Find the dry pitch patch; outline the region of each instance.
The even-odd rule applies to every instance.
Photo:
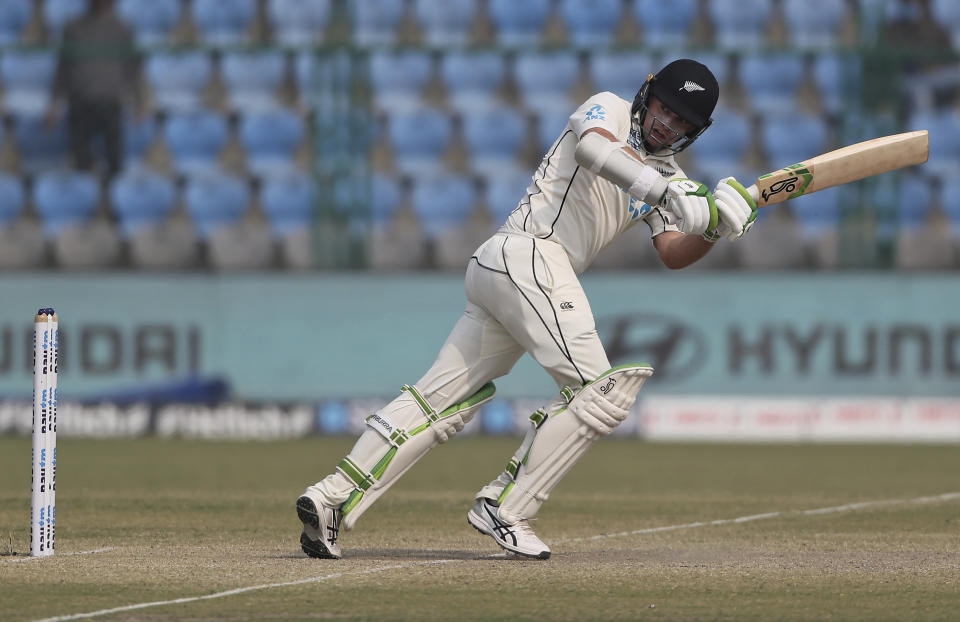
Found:
[[[291,505],[304,484],[322,475],[349,446],[348,438],[281,443],[101,442],[64,440],[58,481],[58,553],[53,559],[27,560],[21,555],[0,556],[0,619],[36,619],[101,611],[158,602],[162,605],[116,611],[93,619],[580,620],[765,620],[775,619],[952,620],[960,608],[960,498],[916,499],[960,491],[956,447],[868,447],[653,445],[611,440],[600,444],[557,490],[534,526],[555,551],[549,562],[508,559],[465,523],[472,493],[514,449],[515,439],[457,439],[429,455],[342,539],[346,558],[337,562],[308,559],[297,548],[299,527]],[[26,518],[29,507],[29,441],[0,438],[0,551],[23,553],[28,546]],[[882,500],[901,502],[806,515],[806,510]],[[780,514],[738,522],[697,524],[773,513]],[[602,537],[640,530],[649,532]]]

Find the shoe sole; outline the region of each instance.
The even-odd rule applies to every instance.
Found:
[[[470,525],[481,534],[491,537],[503,549],[518,556],[531,559],[545,560],[550,558],[551,552],[545,551],[535,554],[526,553],[509,547],[499,541],[490,530],[486,522],[481,518],[476,516],[474,512],[470,510],[467,517]]]
[[[312,530],[319,535],[319,517],[316,506],[309,497],[303,496],[297,500],[296,505],[298,517],[304,525],[304,530],[300,538],[301,549],[304,553],[313,558],[332,559],[339,559],[340,556],[332,554],[321,537],[311,538],[308,532],[308,528]]]

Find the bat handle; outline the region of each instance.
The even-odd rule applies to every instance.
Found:
[[[747,191],[750,195],[758,207],[762,207],[760,201],[760,197],[759,190],[756,184],[752,184],[752,185],[746,188]]]

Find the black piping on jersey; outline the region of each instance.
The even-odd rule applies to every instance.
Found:
[[[556,310],[553,305],[538,279],[535,271],[536,247],[536,238],[532,238],[531,268],[534,280],[538,288],[544,295],[551,307],[558,332],[560,336],[560,342],[553,334],[546,320],[540,313],[536,307],[514,279],[510,273],[505,254],[505,249],[506,239],[501,247],[501,251],[504,265],[506,269],[506,275],[514,285],[519,293],[524,297],[542,323],[564,357],[569,362],[580,377],[583,384],[587,382],[577,365],[570,354],[569,349],[566,343]]]
[[[541,181],[545,178],[550,165],[550,161],[562,142],[567,136],[569,134],[573,133],[573,129],[567,129],[564,133],[556,142],[552,150],[546,158],[545,166],[543,168],[543,176],[538,180],[534,177],[535,181]],[[523,224],[523,231],[527,233],[527,224],[532,214],[531,200],[533,195],[542,193],[542,190],[538,190],[536,193],[528,194],[526,198],[526,204],[529,209]],[[523,206],[524,202],[521,202],[517,209]],[[552,236],[552,229],[550,234]]]
[[[481,263],[476,255],[474,255],[469,259],[475,261],[480,268],[497,273],[505,275],[509,277],[509,273],[505,271],[493,268],[485,265]]]

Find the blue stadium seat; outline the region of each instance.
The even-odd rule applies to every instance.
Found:
[[[471,35],[471,29],[476,20],[477,10],[477,0],[413,0],[414,13],[422,29],[424,44],[431,46],[455,46],[469,43]]]
[[[513,107],[499,106],[463,116],[462,131],[465,144],[470,157],[470,165],[473,172],[485,178],[497,177],[514,171],[519,165],[518,158],[526,142],[527,134],[527,119]]]
[[[137,43],[143,46],[152,46],[166,43],[181,18],[181,4],[179,0],[118,0],[116,7],[117,14],[132,27]]]
[[[571,114],[573,110],[558,108],[548,108],[537,113],[535,119],[535,131],[540,151],[545,155],[553,144],[560,136],[568,122]]]
[[[486,184],[486,203],[495,224],[502,224],[510,214],[526,196],[526,189],[531,184],[532,178],[529,172],[517,170],[510,174],[489,178]]]
[[[401,173],[415,176],[436,171],[444,168],[443,156],[451,144],[453,133],[453,122],[449,115],[441,110],[433,108],[422,108],[417,110],[406,112],[399,112],[391,116],[388,122],[387,137],[394,156],[396,167]]]
[[[797,197],[787,202],[784,207],[792,211],[799,226],[803,237],[814,240],[822,238],[832,232],[836,232],[840,225],[842,208],[841,201],[844,195],[844,189],[841,185],[819,191],[814,194]],[[772,216],[773,210],[767,209],[762,209],[758,212],[768,218]]]
[[[68,156],[67,147],[68,143],[66,123],[64,118],[59,119],[53,127],[47,127],[42,114],[20,115],[14,118],[14,126],[13,130],[14,138],[20,158],[20,163],[26,172],[33,173],[61,166],[67,162]]]
[[[501,46],[509,48],[514,47],[535,45],[540,43],[545,26],[552,12],[551,0],[525,0],[521,3],[514,0],[488,0],[488,12],[496,30],[497,43]]]
[[[84,14],[87,10],[88,4],[88,0],[45,0],[42,5],[44,22],[51,35],[50,39],[57,40],[60,38],[63,29],[68,22]]]
[[[154,117],[137,118],[132,115],[126,115],[124,119],[123,133],[124,145],[124,160],[127,167],[138,165],[142,162],[157,138],[157,124]]]
[[[385,226],[390,221],[405,198],[404,190],[400,182],[396,177],[382,174],[373,174],[371,184],[371,204],[370,209],[372,224],[376,226]]]
[[[68,170],[42,172],[35,180],[33,188],[33,200],[36,211],[41,217],[45,234],[50,237],[55,237],[68,227],[84,224],[92,218],[100,199],[100,189],[98,180],[91,174]]]
[[[901,229],[909,229],[922,225],[928,217],[933,205],[933,195],[930,182],[919,175],[907,175],[901,177],[898,190],[898,223]]]
[[[310,228],[315,223],[317,200],[316,188],[312,177],[306,173],[290,173],[282,175],[276,175],[265,178],[262,183],[260,193],[260,204],[269,222],[271,230],[276,237],[285,237],[294,232]]]
[[[613,43],[616,28],[620,18],[623,4],[620,0],[560,0],[559,10],[560,16],[568,31],[570,43],[576,47],[587,48],[597,46],[609,45]]]
[[[54,51],[44,50],[21,50],[9,49],[4,51],[0,61],[0,81],[3,87],[3,106],[6,111],[15,114],[42,114],[50,104],[50,96],[56,68],[56,57]]]
[[[256,0],[231,0],[227,2],[220,0],[192,0],[191,6],[191,15],[202,42],[209,45],[220,46],[240,45],[249,42],[250,36],[250,28],[256,15]]]
[[[264,51],[238,52],[225,52],[221,60],[221,75],[227,90],[228,102],[233,110],[246,111],[272,107],[278,104],[277,93],[286,76],[286,59],[280,50],[275,49]]]
[[[403,19],[406,8],[405,0],[365,0],[361,2],[353,2],[349,3],[352,13],[352,38],[354,43],[361,46],[390,45],[396,42],[398,27]]]
[[[633,7],[634,16],[642,31],[644,45],[649,48],[683,47],[689,43],[692,26],[697,16],[698,9],[696,0],[673,0],[667,3],[660,0],[634,0]]]
[[[773,169],[788,166],[829,150],[829,133],[825,121],[818,115],[793,113],[793,114],[772,115],[765,118],[761,125],[760,138],[762,147],[769,160],[769,168]]]
[[[248,183],[242,178],[224,173],[211,173],[192,177],[187,182],[184,193],[184,200],[187,211],[201,237],[207,238],[220,228],[239,222],[248,209],[251,197]]]
[[[766,42],[766,35],[771,24],[773,4],[767,0],[708,0],[706,4],[708,13],[714,28],[716,45],[723,49],[738,52],[757,49]]]
[[[420,177],[415,180],[411,196],[411,203],[423,230],[428,236],[434,238],[445,232],[462,224],[474,207],[477,197],[475,183],[468,177],[450,174],[437,174]]]
[[[174,169],[179,173],[191,175],[217,169],[219,155],[228,142],[229,130],[227,120],[221,115],[210,110],[197,109],[173,114],[165,122],[163,133],[167,147],[172,157]]]
[[[145,74],[152,91],[155,107],[164,110],[181,110],[201,106],[204,91],[210,83],[213,72],[213,65],[210,57],[205,51],[186,51],[184,52],[155,52],[148,57],[145,68]]]
[[[839,32],[847,13],[847,2],[843,0],[783,0],[783,8],[789,45],[798,50],[825,50],[837,45],[839,40]]]
[[[109,193],[112,210],[117,219],[119,228],[124,237],[130,237],[142,229],[159,225],[167,220],[173,211],[177,197],[177,190],[174,182],[171,178],[144,168],[128,170],[112,180],[109,189]]]
[[[533,112],[551,108],[570,108],[568,114],[573,112],[574,104],[571,100],[571,91],[579,76],[579,60],[574,53],[568,51],[523,53],[517,56],[514,63],[514,77],[522,102]]]
[[[954,50],[960,50],[960,5],[954,0],[931,0],[930,5],[931,12],[936,21],[950,33]]]
[[[952,110],[945,110],[917,112],[909,116],[907,131],[927,129],[929,133],[930,146],[929,159],[922,168],[924,174],[941,178],[945,180],[956,176],[960,166],[960,114]]]
[[[448,101],[452,107],[462,113],[468,113],[473,110],[482,109],[494,105],[497,99],[498,90],[504,81],[506,73],[506,60],[499,51],[449,51],[440,58],[440,73],[446,88]]]
[[[411,50],[409,51],[377,51],[370,54],[370,80],[374,95],[374,104],[377,109],[383,111],[420,107],[422,93],[433,72],[433,61],[427,52]]]
[[[314,45],[324,41],[324,33],[331,16],[331,0],[269,0],[267,7],[267,16],[273,32],[273,43],[285,46],[293,46]]]
[[[754,110],[763,114],[774,114],[791,111],[796,108],[797,95],[803,79],[805,70],[804,61],[800,55],[789,53],[752,53],[741,56],[739,76],[746,92],[749,106]]]
[[[858,59],[826,53],[817,56],[813,62],[812,70],[812,76],[825,111],[829,114],[838,114],[842,112],[845,96],[849,93],[858,93],[858,88],[860,76]]]
[[[25,194],[22,179],[18,176],[4,172],[0,172],[0,227],[7,225],[19,217],[25,206]]]
[[[247,164],[250,171],[259,176],[268,175],[290,170],[296,167],[295,156],[306,135],[306,126],[300,114],[283,108],[246,113],[239,121],[239,137],[247,155]]]
[[[960,238],[960,178],[954,177],[945,178],[940,193],[942,206],[950,222],[954,237]]]
[[[711,186],[718,180],[729,175],[734,175],[742,166],[753,137],[751,122],[748,116],[733,109],[718,106],[712,116],[714,122],[693,144],[689,149],[695,161],[695,168],[701,175],[700,179]]]
[[[31,0],[6,0],[0,4],[0,45],[7,46],[19,43],[31,17],[32,9]]]
[[[589,57],[588,65],[593,84],[596,91],[610,91],[628,101],[632,102],[648,74],[657,72],[658,68],[652,55],[644,52],[596,52]]]

